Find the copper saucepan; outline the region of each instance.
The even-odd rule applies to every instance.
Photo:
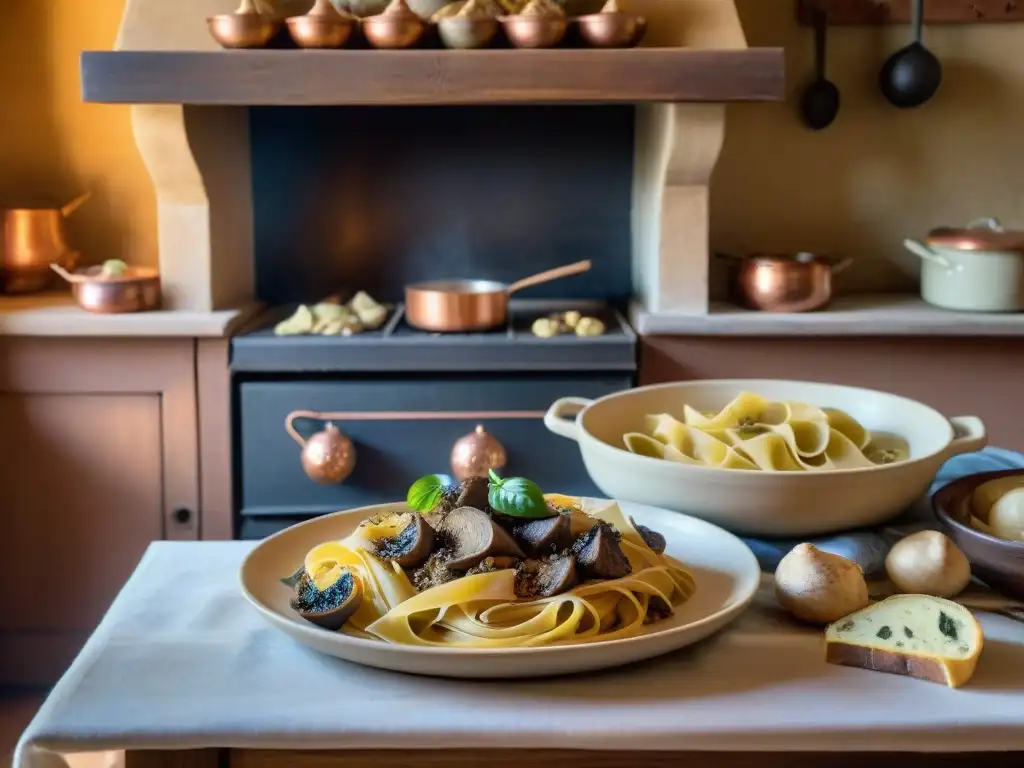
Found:
[[[746,257],[737,257],[724,254],[718,254],[734,261],[731,291],[733,300],[750,309],[771,312],[805,312],[825,308],[832,298],[832,276],[848,268],[853,261],[848,258],[836,261],[809,253],[799,253],[792,255],[758,254]]]
[[[464,279],[426,282],[410,285],[405,287],[405,312],[408,323],[414,327],[431,332],[458,332],[490,330],[506,323],[509,296],[522,289],[588,271],[592,265],[589,259],[536,274],[507,285],[497,281]]]

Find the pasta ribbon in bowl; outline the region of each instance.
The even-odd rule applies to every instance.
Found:
[[[903,396],[870,389],[819,382],[764,379],[699,379],[635,387],[592,400],[568,395],[552,403],[543,420],[549,431],[575,442],[591,480],[609,498],[690,514],[748,536],[805,537],[880,524],[899,516],[926,493],[941,464],[954,455],[980,449],[987,443],[984,424],[975,416],[946,417],[928,405]]]
[[[874,435],[849,414],[836,408],[822,408],[794,401],[771,401],[757,394],[743,391],[717,413],[703,413],[687,405],[683,406],[683,420],[666,413],[648,415],[645,419],[645,432],[628,432],[623,437],[625,446],[633,453],[682,463],[726,469],[755,470],[771,472],[812,471],[867,468],[904,460],[910,455],[906,440],[890,434]]]
[[[696,582],[685,566],[664,554],[665,536],[632,521],[613,500],[599,503],[561,495],[544,495],[536,485],[523,478],[502,479],[493,474],[490,478],[472,478],[452,488],[438,475],[423,477],[409,490],[407,510],[370,517],[344,538],[319,544],[308,551],[300,569],[282,580],[296,591],[291,606],[299,616],[326,630],[337,630],[355,637],[408,646],[464,648],[509,648],[592,643],[638,636],[650,624],[668,616],[696,593]]]

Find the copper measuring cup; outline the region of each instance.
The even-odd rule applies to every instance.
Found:
[[[405,312],[408,323],[418,329],[434,332],[459,332],[491,330],[506,323],[509,296],[522,289],[588,271],[592,267],[589,259],[545,271],[519,280],[509,285],[497,281],[464,279],[426,282],[405,286]]]

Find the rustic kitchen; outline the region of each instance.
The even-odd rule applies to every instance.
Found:
[[[391,0],[60,0],[21,4],[0,34],[13,63],[0,82],[16,119],[0,133],[0,347],[2,575],[61,599],[26,602],[23,589],[5,592],[0,630],[0,729],[21,768],[92,759],[137,762],[427,764],[551,764],[575,757],[602,765],[735,764],[851,764],[863,750],[916,766],[953,752],[968,765],[998,764],[1023,750],[1024,624],[1024,428],[1016,382],[1024,375],[1024,191],[1016,171],[1024,109],[1024,67],[1017,56],[1024,6],[999,0]],[[332,697],[359,705],[341,716],[317,703]],[[514,699],[543,706],[509,723]]]

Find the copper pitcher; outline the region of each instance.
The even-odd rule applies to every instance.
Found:
[[[90,198],[91,194],[87,192],[60,208],[50,209],[11,209],[4,211],[3,224],[3,251],[0,266],[5,293],[28,293],[43,290],[50,286],[54,277],[49,265],[56,263],[69,270],[74,270],[78,255],[68,242],[65,227],[65,218]]]

